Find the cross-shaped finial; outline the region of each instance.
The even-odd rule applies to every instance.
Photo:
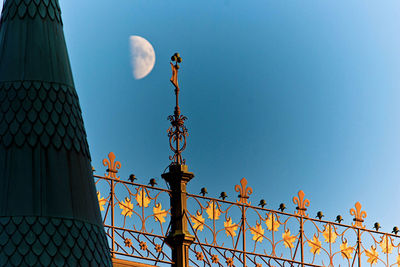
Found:
[[[175,53],[171,58],[170,64],[172,69],[172,76],[170,80],[175,87],[176,105],[174,111],[174,115],[167,116],[171,123],[171,125],[167,132],[168,132],[169,141],[171,150],[174,152],[174,155],[170,157],[174,164],[179,165],[185,165],[185,161],[182,157],[182,152],[186,147],[186,139],[188,135],[188,131],[184,124],[184,122],[187,118],[180,113],[179,102],[179,93],[178,76],[179,64],[177,64],[182,62],[182,58],[180,57],[179,53]]]
[[[175,53],[171,58],[171,62],[170,63],[172,70],[172,76],[170,80],[173,85],[175,86],[176,90],[179,90],[178,79],[178,73],[179,67],[178,63],[180,63],[182,62],[182,58],[180,57],[179,53]],[[175,62],[175,64],[171,63],[173,62]]]

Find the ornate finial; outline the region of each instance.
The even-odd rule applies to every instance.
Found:
[[[356,227],[363,228],[365,228],[365,225],[361,224],[365,221],[362,219],[367,217],[367,213],[365,211],[361,211],[361,207],[362,207],[360,203],[358,201],[355,205],[355,209],[353,208],[350,209],[350,214],[356,217],[353,219],[354,223],[352,225]]]
[[[310,201],[307,199],[305,199],[305,194],[301,189],[298,193],[298,198],[297,196],[293,197],[293,203],[297,205],[295,214],[302,216],[308,217],[308,215],[304,212],[307,210],[306,206],[307,208],[310,204]]]
[[[235,187],[235,191],[238,192],[239,192],[239,200],[236,201],[239,203],[246,204],[250,205],[252,203],[248,201],[249,197],[249,195],[251,195],[253,191],[251,187],[247,187],[247,180],[244,178],[242,178],[240,182],[242,184],[240,185],[236,185]]]
[[[342,216],[341,215],[337,215],[336,220],[334,220],[340,224],[343,220]]]
[[[106,174],[104,175],[108,178],[120,179],[119,178],[121,177],[116,177],[116,173],[118,173],[118,169],[122,168],[121,167],[121,163],[119,161],[115,161],[116,155],[112,152],[111,151],[108,155],[108,160],[107,158],[103,159],[103,165],[107,167]]]
[[[180,63],[182,62],[182,58],[180,57],[179,53],[175,53],[171,58],[171,61],[175,62],[177,62],[174,64],[171,62],[170,63],[172,70],[172,76],[170,80],[171,82],[179,92],[178,77],[178,71],[180,67],[179,67],[178,63]]]
[[[185,161],[182,157],[182,153],[186,147],[186,139],[188,135],[187,129],[184,125],[184,121],[188,118],[180,114],[179,101],[179,91],[180,91],[178,83],[178,73],[179,67],[178,63],[182,63],[182,59],[179,54],[180,53],[175,53],[171,58],[174,63],[170,62],[172,70],[172,76],[170,80],[175,87],[176,103],[174,114],[167,117],[169,121],[170,119],[171,125],[167,131],[169,139],[170,148],[174,153],[174,155],[169,157],[173,162],[173,164],[180,165],[185,165]]]

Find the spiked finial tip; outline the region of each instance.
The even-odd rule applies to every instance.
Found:
[[[399,229],[396,225],[393,229],[392,234],[393,232],[396,236],[399,231]]]
[[[207,194],[208,194],[207,188],[203,187],[202,189],[201,187],[201,191],[200,194],[204,196]]]
[[[336,220],[335,221],[339,223],[340,223],[344,220],[343,219],[341,215],[337,215]]]
[[[220,198],[224,200],[228,197],[226,192],[221,192],[220,197]]]
[[[266,204],[267,204],[265,200],[263,199],[261,199],[258,205],[262,207],[263,209]]]
[[[128,179],[130,182],[134,182],[136,179],[137,181],[137,179],[134,174],[130,174]]]
[[[380,231],[379,230],[381,227],[379,223],[380,222],[375,222],[374,226],[373,227],[376,231]]]
[[[282,213],[286,208],[286,207],[284,203],[281,203],[279,207],[279,209]]]
[[[149,183],[153,188],[156,184],[157,185],[156,179],[155,178],[151,178],[149,182]]]

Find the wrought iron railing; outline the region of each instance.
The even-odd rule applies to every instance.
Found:
[[[355,216],[353,225],[346,225],[341,223],[312,218],[307,213],[306,207],[311,203],[305,198],[304,192],[300,191],[297,196],[293,198],[293,203],[297,205],[296,212],[292,214],[282,211],[252,206],[248,199],[249,195],[245,192],[253,192],[246,187],[247,181],[242,178],[241,185],[236,187],[240,193],[238,201],[234,202],[194,195],[188,195],[188,206],[192,207],[187,212],[190,225],[196,238],[195,242],[190,246],[191,254],[189,258],[192,265],[197,266],[210,266],[214,264],[222,266],[361,266],[363,262],[367,266],[375,264],[379,266],[400,266],[400,237],[396,235],[367,229],[363,224],[363,219],[366,215],[358,201],[350,213]]]
[[[358,201],[349,213],[354,217],[352,225],[343,224],[339,215],[336,222],[322,220],[322,213],[318,214],[319,218],[313,218],[306,212],[310,203],[302,190],[292,199],[296,209],[294,213],[285,212],[284,204],[277,210],[264,208],[265,202],[261,201],[259,207],[251,204],[250,199],[253,190],[247,186],[247,181],[243,178],[240,184],[235,186],[235,191],[240,194],[235,202],[198,195],[186,194],[187,208],[183,211],[184,221],[193,239],[188,246],[188,260],[191,266],[363,266],[400,266],[400,237],[396,226],[391,234],[365,228],[364,221],[367,215]],[[124,181],[116,175],[121,164],[115,160],[114,153],[109,153],[109,159],[104,159],[103,164],[109,168],[104,176],[95,175],[99,203],[107,235],[109,239],[112,256],[126,258],[132,257],[157,265],[169,265],[174,263],[170,248],[166,245],[172,222],[177,221],[172,218],[170,203],[174,203],[172,190],[135,183],[135,177],[129,177],[130,181]],[[222,199],[227,194],[221,194]]]
[[[108,159],[103,160],[103,164],[108,167],[107,172],[104,176],[94,175],[100,209],[102,213],[104,226],[109,242],[112,256],[124,259],[128,258],[136,258],[151,262],[172,264],[170,251],[165,243],[165,237],[169,230],[170,214],[169,202],[170,196],[170,190],[135,183],[135,177],[131,176],[129,181],[122,180],[116,174],[121,166],[120,162],[115,161],[115,155],[111,152]]]

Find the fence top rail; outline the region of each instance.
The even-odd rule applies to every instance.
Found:
[[[238,202],[229,201],[215,198],[209,197],[193,194],[188,193],[187,196],[190,197],[197,198],[214,201],[247,208],[254,209],[266,212],[271,212],[280,215],[288,216],[310,221],[318,223],[323,223],[352,229],[377,234],[385,235],[397,238],[400,238],[400,236],[396,234],[368,229],[367,228],[359,227],[341,223],[337,223],[337,222],[313,218],[308,216],[304,216],[293,213],[282,212],[282,211],[271,209],[256,206],[242,203]]]
[[[148,189],[161,191],[171,193],[169,192],[173,192],[169,189],[166,189],[149,185],[141,184],[128,181],[125,181],[120,179],[116,179],[111,177],[107,177],[98,175],[93,175],[94,178],[102,179],[104,180],[113,181],[119,183],[135,186],[142,187]]]

